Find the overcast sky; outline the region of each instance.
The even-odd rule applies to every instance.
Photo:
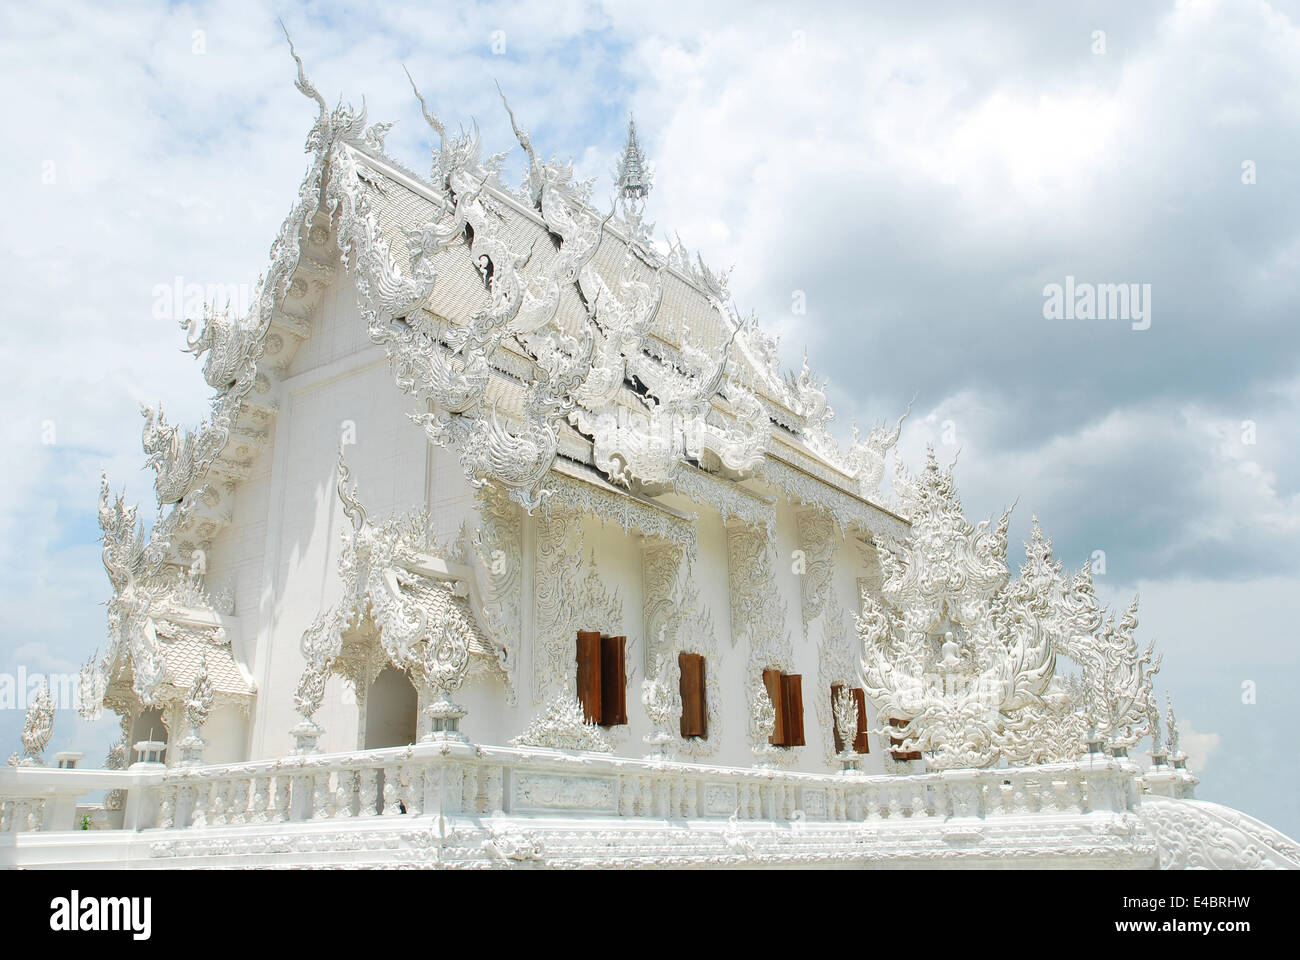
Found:
[[[690,3],[390,3],[352,8],[300,3],[6,4],[0,11],[0,67],[10,131],[0,158],[5,196],[0,419],[9,467],[0,474],[0,672],[71,671],[102,641],[108,584],[99,561],[95,507],[101,468],[153,517],[152,474],[141,473],[139,403],[165,401],[170,418],[192,425],[207,411],[206,389],[173,321],[155,316],[155,287],[174,283],[253,284],[304,171],[302,144],[315,108],[293,88],[293,67],[275,19],[283,16],[320,91],[369,106],[371,118],[397,120],[388,151],[418,171],[427,169],[428,135],[400,66],[405,63],[448,124],[478,122],[489,152],[515,146],[492,82],[499,81],[542,154],[570,157],[605,197],[630,110],[656,174],[647,217],[719,267],[734,265],[732,288],[742,311],[756,310],[792,367],[807,345],[814,370],[830,378],[837,432],[898,415],[917,396],[900,448],[913,465],[931,441],[946,462],[961,449],[956,475],[969,514],[984,517],[1019,497],[1013,540],[1019,542],[1036,512],[1069,567],[1104,550],[1103,598],[1120,605],[1141,591],[1141,638],[1155,637],[1166,656],[1157,687],[1174,695],[1205,798],[1231,804],[1300,836],[1300,757],[1296,744],[1300,433],[1300,37],[1296,3],[943,4],[819,6]],[[1149,290],[1149,321],[1045,318],[1045,285],[1130,283]],[[91,729],[61,711],[52,746],[103,751],[113,724]],[[21,710],[0,710],[0,754],[18,747]]]

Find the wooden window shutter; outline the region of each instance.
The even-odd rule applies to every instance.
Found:
[[[763,680],[767,694],[775,709],[775,724],[773,733],[769,738],[769,742],[774,745],[786,746],[786,734],[785,713],[783,707],[783,690],[782,675],[776,669],[768,669],[763,671]]]
[[[844,742],[840,732],[838,724],[835,719],[835,704],[838,696],[842,688],[842,684],[832,684],[830,689],[831,695],[831,721],[834,745],[834,750],[838,755],[844,748]]]
[[[597,631],[578,631],[576,648],[577,672],[577,695],[583,709],[584,719],[591,723],[600,723],[602,718],[601,634]]]
[[[705,667],[704,658],[701,654],[681,652],[678,657],[680,680],[680,691],[682,707],[680,730],[682,737],[698,737],[707,739],[707,714],[705,694]]]
[[[601,724],[605,726],[627,724],[626,705],[625,636],[602,637],[600,641],[601,653],[600,663],[601,667]]]
[[[854,743],[854,751],[860,754],[869,754],[869,748],[867,728],[867,719],[864,690],[860,688],[854,688],[852,692],[857,710],[857,723],[858,731]]]
[[[805,746],[803,720],[803,711],[801,687],[802,675],[781,675],[783,709],[785,717],[786,746]]]

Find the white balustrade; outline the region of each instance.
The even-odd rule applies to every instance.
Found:
[[[820,774],[617,757],[572,752],[456,744],[419,744],[408,747],[235,764],[101,771],[84,769],[14,768],[0,772],[0,832],[75,829],[76,800],[95,790],[122,790],[127,794],[125,829],[219,828],[290,821],[409,817],[425,815],[612,816],[666,819],[726,819],[786,821],[889,821],[1072,815],[1130,810],[1140,797],[1141,775],[1129,760],[1093,757],[1077,763],[1003,769],[956,770],[906,775]]]

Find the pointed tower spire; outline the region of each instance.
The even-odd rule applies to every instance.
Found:
[[[638,141],[634,119],[629,115],[627,139],[618,164],[616,178],[620,210],[634,238],[644,241],[648,240],[647,231],[642,221],[645,202],[652,186],[653,174]]]
[[[627,140],[619,161],[618,174],[618,185],[620,197],[625,201],[643,201],[649,194],[652,184],[652,179],[645,156],[638,142],[634,118],[629,114]]]

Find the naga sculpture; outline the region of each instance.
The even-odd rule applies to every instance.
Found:
[[[887,429],[883,423],[874,426],[864,440],[859,431],[857,425],[853,424],[849,451],[844,460],[845,467],[857,482],[859,496],[869,500],[876,500],[884,474],[886,460],[889,450],[897,446],[903,423],[910,414],[915,398],[914,396],[904,413],[899,419],[892,430]]]

